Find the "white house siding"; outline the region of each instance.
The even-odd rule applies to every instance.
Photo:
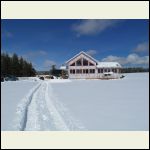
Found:
[[[69,73],[69,78],[72,79],[91,79],[89,78],[94,79],[94,78],[99,79],[103,79],[104,78],[104,74],[102,73],[98,73],[98,68],[97,70],[96,68],[95,73],[91,73],[85,74],[81,73],[83,74],[70,74],[70,70]],[[118,73],[113,73],[111,76],[111,78],[119,78],[120,76],[120,74]]]
[[[87,78],[95,78],[97,73],[97,71],[96,66],[69,66],[68,68],[69,78],[82,78],[80,79]],[[86,70],[88,69],[88,73],[89,72],[90,69],[94,69],[95,71],[95,73],[89,73],[87,75],[87,73],[83,73],[83,70]],[[75,70],[75,74],[71,74],[70,71],[71,70]],[[82,70],[82,71],[81,75],[80,73],[77,73],[78,68],[80,70]]]

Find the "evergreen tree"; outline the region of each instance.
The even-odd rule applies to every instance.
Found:
[[[55,75],[56,65],[52,65],[51,68],[50,73],[51,75]]]
[[[1,72],[3,76],[7,76],[7,75],[11,74],[12,70],[11,69],[11,59],[7,53],[3,53],[5,54],[2,54],[1,60],[2,58],[1,65],[2,72]]]
[[[1,76],[3,76],[5,72],[4,61],[4,53],[1,53]]]
[[[20,71],[19,67],[20,69],[19,60],[17,54],[14,53],[12,57],[12,75],[19,76]]]
[[[12,58],[11,56],[10,56],[6,53],[1,53],[1,76],[7,76],[11,75],[23,77],[24,76],[34,76],[36,74],[36,70],[33,68],[32,63],[30,63],[25,60],[21,57],[22,58],[18,58],[17,54],[13,54]]]
[[[19,70],[20,68],[19,76],[22,77],[24,76],[24,61],[22,57],[21,57],[19,61]]]

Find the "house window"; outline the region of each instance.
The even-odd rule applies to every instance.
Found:
[[[108,69],[108,72],[110,72],[110,69]]]
[[[87,60],[83,58],[83,66],[88,66],[88,61]]]
[[[104,72],[107,72],[107,69],[104,69]]]
[[[114,71],[112,72],[117,73],[117,69],[113,69]]]
[[[89,69],[86,69],[86,73],[87,75],[89,71],[87,70]]]
[[[98,69],[98,73],[103,73],[103,69]]]
[[[75,66],[75,63],[73,63],[69,66]]]
[[[88,74],[88,69],[83,69],[83,74]]]
[[[90,73],[95,73],[95,69],[90,69]]]
[[[86,74],[86,69],[83,69],[83,74]]]
[[[78,74],[82,74],[82,69],[77,69],[76,72]]]
[[[75,70],[73,68],[72,73],[75,74]]]
[[[81,66],[82,64],[82,62],[80,58],[76,63],[77,66]]]
[[[70,74],[75,74],[75,70],[73,69],[71,69],[70,72]]]
[[[89,66],[94,66],[94,64],[90,62],[89,61]]]

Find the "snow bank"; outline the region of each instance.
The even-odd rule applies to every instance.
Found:
[[[30,90],[26,96],[21,100],[20,101],[18,105],[17,104],[17,108],[15,118],[13,121],[13,128],[14,130],[23,131],[25,127],[27,119],[27,115],[28,107],[32,99],[32,97],[35,91],[40,87],[41,83],[39,82],[36,86],[31,89]]]
[[[51,83],[67,83],[72,81],[69,79],[49,79],[51,80],[47,80]]]
[[[16,110],[17,106],[23,98],[27,95],[30,90],[31,89],[39,83],[35,82],[19,81],[18,81],[9,81],[5,82],[1,82],[1,130],[14,130],[13,123],[13,121],[16,117]]]
[[[32,81],[37,81],[41,80],[37,77],[19,77],[18,76],[19,80]]]

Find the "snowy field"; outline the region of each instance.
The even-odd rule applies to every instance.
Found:
[[[32,88],[37,84],[36,82],[18,81],[9,81],[5,82],[1,82],[1,129],[4,130],[11,130],[13,129],[12,124],[13,126],[13,121],[16,115],[16,109],[18,104],[26,95],[30,90]]]
[[[1,126],[1,130],[5,131],[7,130],[14,131],[12,130],[23,131],[50,131],[48,130],[57,131],[71,131],[69,130],[78,131],[86,130],[89,131],[145,131],[149,130],[149,73],[133,73],[131,74],[126,74],[126,78],[115,80],[80,80],[58,79],[42,81],[32,78],[31,80],[11,81],[1,83]]]

